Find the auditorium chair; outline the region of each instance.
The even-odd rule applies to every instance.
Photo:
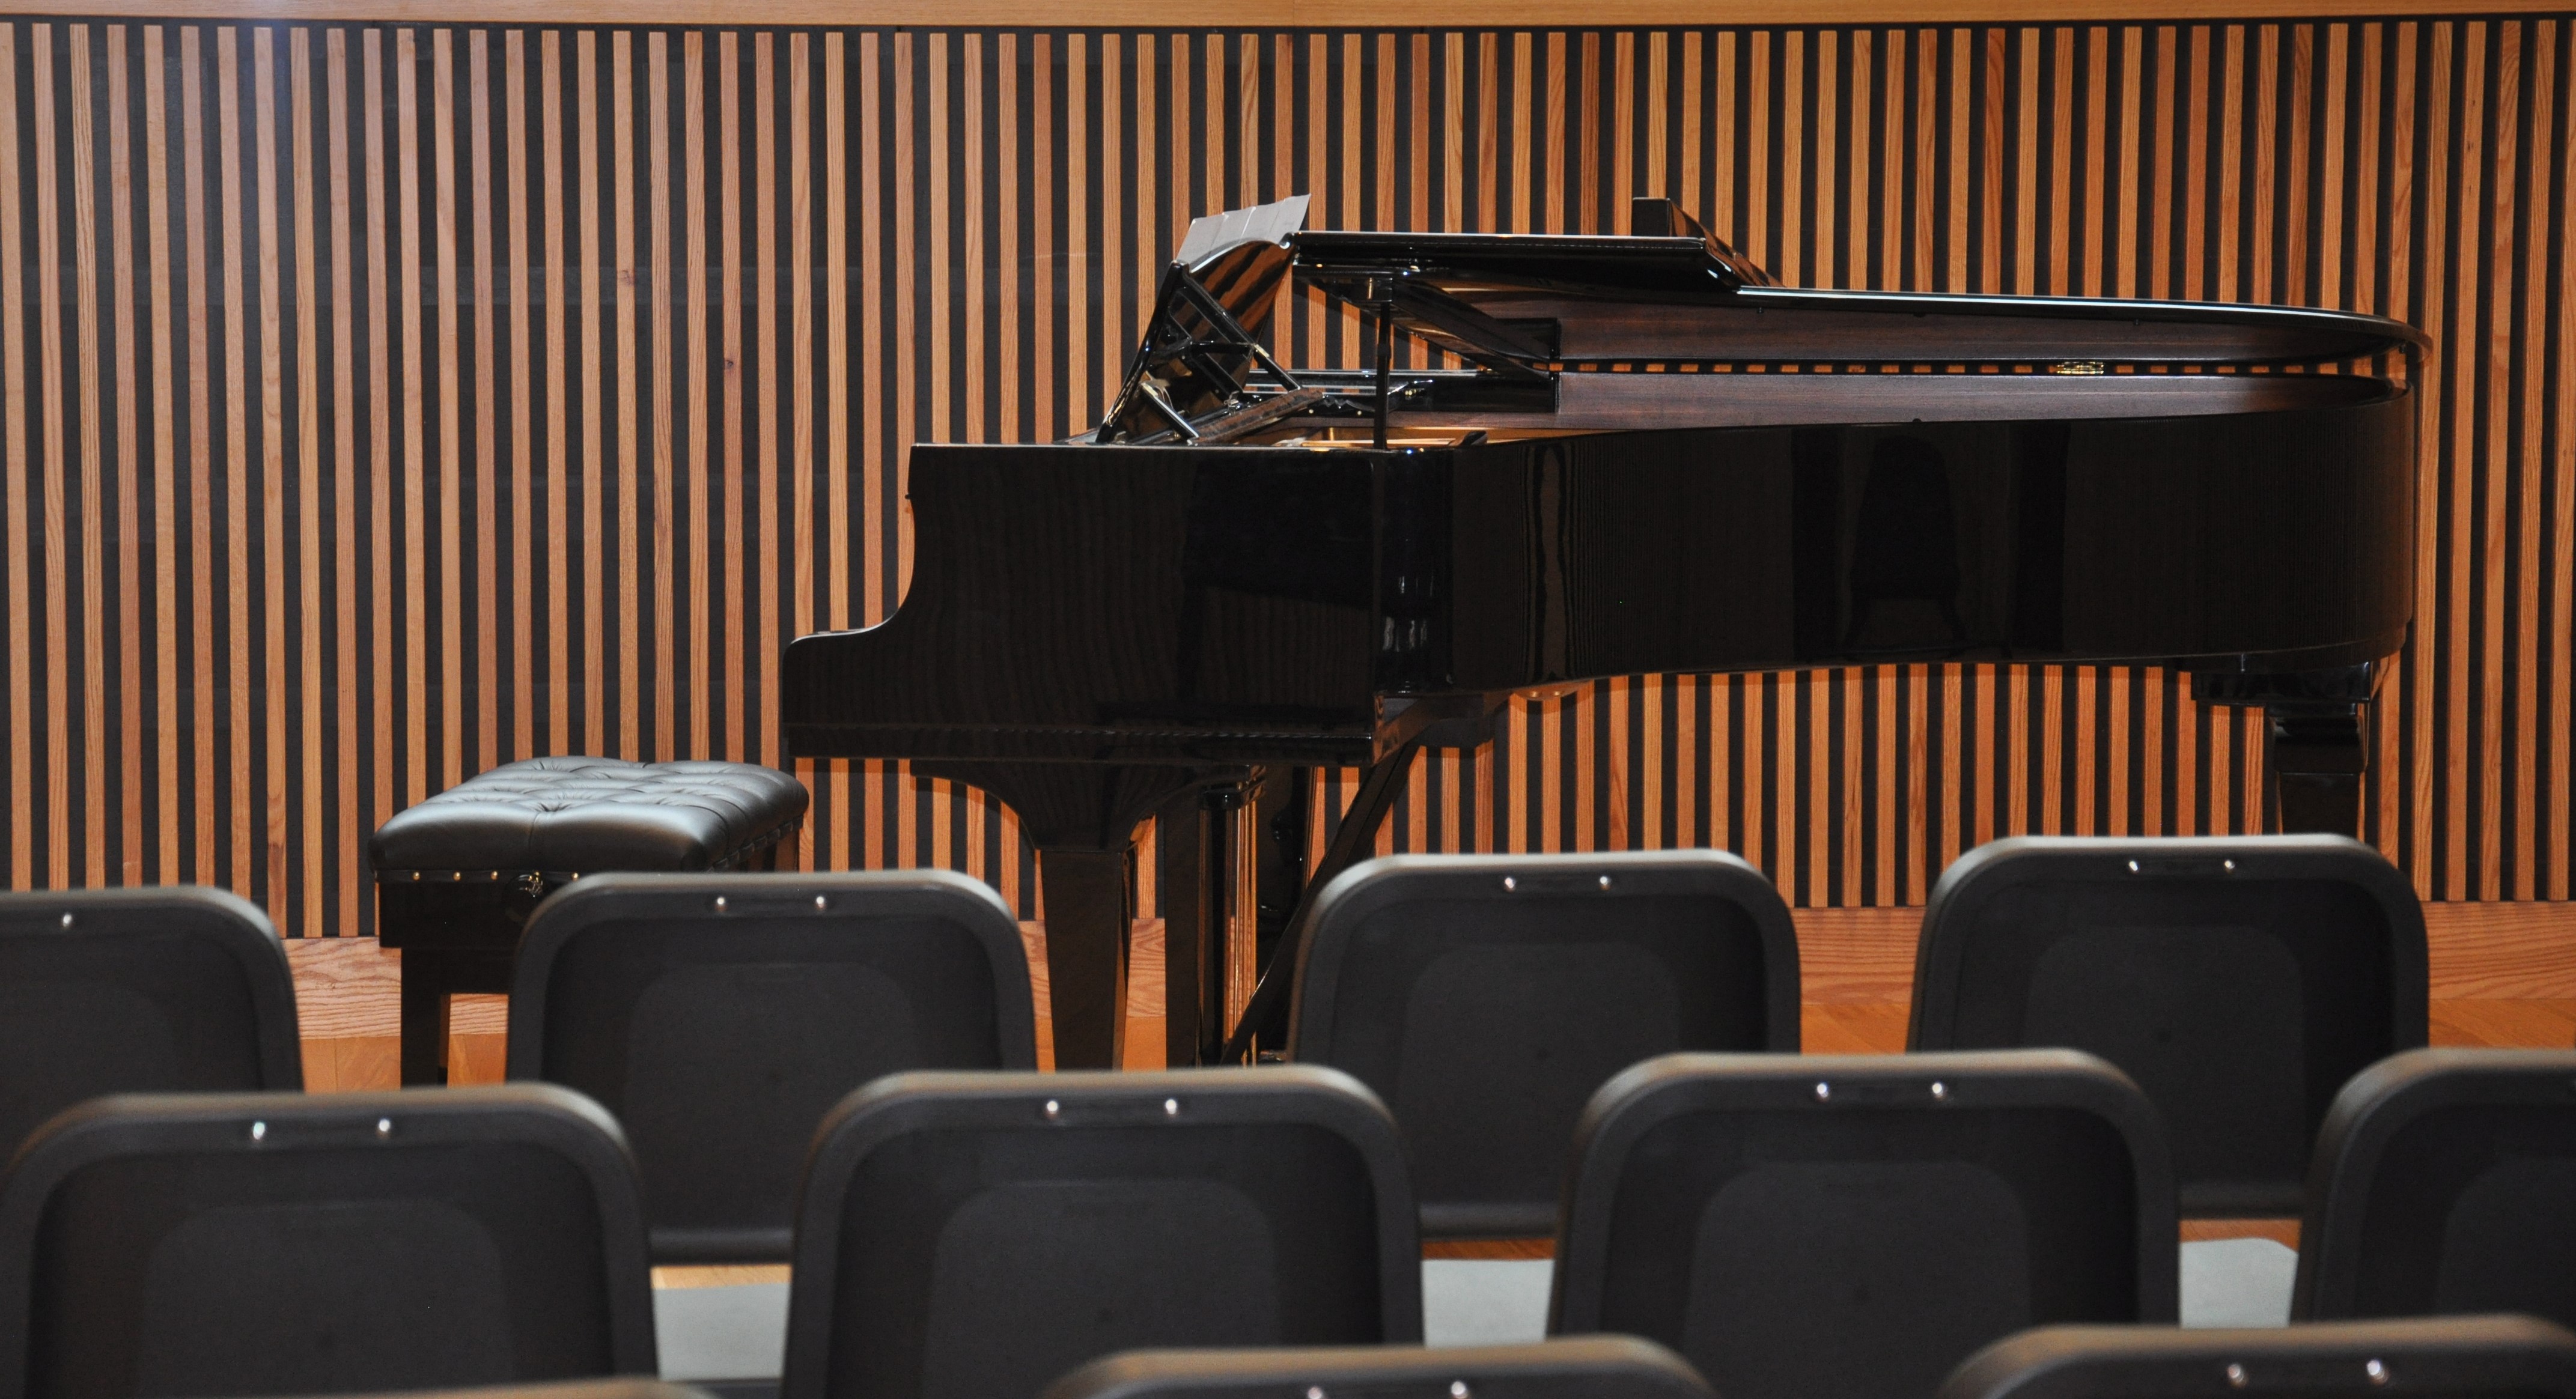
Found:
[[[1634,1337],[1594,1336],[1508,1346],[1449,1348],[1382,1347],[1135,1351],[1092,1362],[1049,1385],[1041,1399],[1287,1399],[1318,1394],[1358,1399],[1715,1399],[1705,1382],[1669,1349]]]
[[[2172,1322],[2177,1314],[2177,1231],[2168,1154],[2153,1106],[2115,1067],[2075,1050],[2030,1050],[1885,1056],[1671,1055],[1636,1066],[1609,1082],[1585,1109],[1557,1243],[1551,1334],[1614,1332],[1645,1336],[1680,1351],[1726,1399],[1928,1399],[1957,1362],[1999,1337],[2044,1322]]]
[[[1607,1079],[1640,1060],[1679,1050],[1796,1052],[1801,1045],[1798,943],[1787,907],[1762,873],[1735,855],[1706,849],[1605,854],[1403,856],[1370,861],[1338,877],[1317,897],[1296,971],[1287,1057],[1349,1071],[1388,1100],[1402,1135],[1426,1237],[1540,1236],[1553,1231],[1567,1148],[1584,1103]]]
[[[1419,1259],[1414,1215],[1393,1123],[1377,1099],[1349,1076],[1310,1065],[1140,1073],[908,1073],[881,1079],[844,1100],[821,1125],[799,1197],[783,1399],[884,1399],[928,1395],[1034,1399],[1051,1380],[1096,1357],[1140,1347],[1412,1344],[1420,1339]]]
[[[2576,1336],[2554,1324],[2525,1316],[2496,1315],[2320,1324],[2256,1329],[2184,1329],[2150,1326],[2052,1326],[2025,1331],[1988,1347],[1961,1365],[1943,1386],[1937,1399],[2233,1399],[2237,1396],[2270,1396],[2274,1399],[2373,1399],[2389,1393],[2461,1399],[2576,1399]]]
[[[941,870],[829,874],[606,874],[580,880],[540,904],[522,937],[512,983],[506,1069],[511,1080],[551,1080],[592,1096],[620,1119],[639,1163],[654,1259],[664,1264],[787,1259],[797,1179],[818,1120],[847,1093],[886,1073],[919,1068],[1035,1068],[1033,1006],[1025,951],[1013,913],[985,883]]]
[[[471,1386],[654,1372],[650,1276],[634,1171],[615,1123],[594,1103],[551,1085],[516,1085],[419,1093],[126,1095],[90,1101],[54,1119],[27,1144],[0,1188],[0,1399],[296,1395]]]
[[[2356,1077],[2337,1098],[2320,1134],[2293,1295],[2293,1317],[2313,1320],[2510,1311],[2576,1326],[2576,1052],[2556,1050],[2431,1049],[2395,1056]]]
[[[260,910],[230,893],[198,886],[0,893],[0,1162],[49,1117],[87,1098],[123,1092],[297,1090],[303,1086],[297,1016],[288,960],[273,927]]]
[[[2422,912],[2406,879],[2375,850],[2345,837],[2304,835],[2210,838],[2019,837],[1991,842],[1958,859],[1940,877],[1922,918],[1908,1044],[1915,1051],[2057,1046],[2092,1051],[2127,1072],[2163,1114],[2184,1216],[2279,1216],[2299,1213],[2313,1134],[2339,1087],[2373,1061],[2427,1042],[2427,950]]]
[[[477,1387],[463,1390],[399,1391],[399,1399],[717,1399],[706,1391],[690,1386],[645,1379],[611,1378]],[[382,1399],[396,1399],[391,1393]]]

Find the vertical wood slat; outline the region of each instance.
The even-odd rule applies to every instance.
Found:
[[[485,764],[540,751],[777,758],[777,646],[801,629],[881,620],[910,575],[902,449],[915,437],[1043,441],[1085,427],[1113,385],[1170,241],[1213,206],[1314,192],[1319,225],[1615,229],[1628,194],[1668,193],[1804,284],[2253,298],[2379,311],[2425,324],[2446,348],[2424,375],[2418,630],[2375,715],[2370,835],[2437,897],[2570,897],[2570,576],[2576,576],[2576,298],[2568,293],[2571,25],[2536,18],[1709,30],[1302,32],[707,30],[83,20],[0,21],[0,639],[7,878],[14,887],[199,879],[260,899],[292,935],[369,930],[357,839],[388,812]],[[2200,710],[2168,672],[1899,665],[1785,678],[1617,679],[1511,705],[1497,749],[1429,758],[1400,796],[1386,849],[1709,843],[1742,850],[1808,904],[1916,902],[1958,849],[2013,830],[2246,830],[2260,815],[2260,728],[2240,713]],[[810,764],[818,862],[962,865],[1038,911],[1017,822],[981,794],[912,782],[900,764]],[[1306,297],[1276,322],[1294,359],[1357,363],[1361,318]]]

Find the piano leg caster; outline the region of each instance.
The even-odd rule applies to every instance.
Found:
[[[1129,890],[1133,846],[1110,850],[1039,847],[1039,871],[1045,903],[1045,931],[1055,1063],[1058,1069],[1116,1069],[1122,1065],[1132,915]]]

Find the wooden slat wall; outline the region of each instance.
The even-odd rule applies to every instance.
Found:
[[[2270,300],[2380,311],[2429,327],[2445,350],[2424,376],[2419,630],[2376,711],[2371,833],[2437,899],[2569,897],[2570,597],[2576,533],[2569,227],[2572,24],[2541,19],[1596,31],[1208,32],[679,29],[10,19],[0,23],[0,625],[0,857],[16,887],[198,879],[248,893],[297,935],[370,931],[357,842],[385,814],[484,766],[535,752],[778,758],[773,683],[789,635],[886,616],[908,576],[901,449],[913,439],[1035,441],[1089,424],[1130,344],[1159,260],[1194,213],[1311,190],[1319,227],[1615,228],[1630,194],[1670,192],[1791,284]],[[2257,824],[2256,729],[2153,672],[1920,666],[1731,679],[1615,680],[1515,707],[1504,743],[1421,767],[1387,837],[1406,850],[1720,843],[1758,860],[1803,905],[1914,903],[1958,850],[2009,831],[2229,831]],[[885,765],[814,765],[816,864],[948,864],[986,875],[1033,913],[1033,864],[1007,811]],[[1284,320],[1291,361],[1357,363],[1360,321],[1309,301]]]

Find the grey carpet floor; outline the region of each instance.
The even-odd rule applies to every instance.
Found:
[[[654,1296],[663,1377],[694,1380],[776,1376],[783,1356],[788,1286],[782,1282],[660,1290]],[[1552,1264],[1545,1260],[1435,1260],[1422,1264],[1425,1340],[1435,1346],[1496,1344],[1541,1339],[1545,1332]],[[2190,1242],[2182,1245],[2181,1306],[2183,1325],[2199,1327],[2279,1326],[2287,1320],[2297,1254],[2278,1242],[2260,1238]]]

